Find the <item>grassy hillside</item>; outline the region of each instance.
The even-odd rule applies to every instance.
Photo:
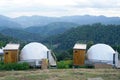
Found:
[[[99,80],[99,79],[101,80],[101,79],[106,80],[120,80],[120,70],[118,69],[119,70],[115,69],[51,69],[47,70],[38,70],[22,71],[1,71],[0,74],[0,80]],[[94,79],[97,78],[98,78],[98,79]]]

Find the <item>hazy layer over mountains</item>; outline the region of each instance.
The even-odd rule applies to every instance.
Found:
[[[86,24],[100,23],[105,24],[120,24],[120,17],[113,17],[97,16],[92,16],[88,15],[80,16],[69,16],[57,17],[53,17],[37,16],[23,16],[15,18],[11,18],[4,16],[0,15],[0,27],[4,27],[15,28],[25,28],[33,26],[43,26],[47,25],[51,23],[60,22],[67,22],[81,25]]]

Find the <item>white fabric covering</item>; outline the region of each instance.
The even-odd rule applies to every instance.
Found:
[[[28,61],[28,62],[33,60],[42,60],[42,59],[47,59],[47,52],[50,54],[49,56],[50,57],[50,60],[49,61],[52,62],[50,63],[51,65],[56,65],[56,62],[51,54],[50,50],[47,47],[40,43],[37,43],[37,42],[33,42],[26,45],[25,45],[24,48],[21,50],[20,59],[21,61]],[[52,59],[51,59],[52,58]],[[52,60],[52,61],[51,61]]]
[[[2,49],[0,49],[0,55],[3,55],[4,53]]]
[[[97,44],[95,45],[94,45],[91,47],[90,48],[87,52],[88,60],[89,60],[98,61],[96,60],[101,61],[111,61],[112,63],[113,59],[113,54],[116,53],[109,45],[103,44]]]

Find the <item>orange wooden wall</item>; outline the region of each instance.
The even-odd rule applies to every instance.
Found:
[[[86,50],[73,50],[73,65],[77,66],[81,66],[84,65],[85,61],[85,54]]]
[[[18,52],[20,51],[16,50],[5,50],[4,53],[4,63],[13,63],[18,61]]]

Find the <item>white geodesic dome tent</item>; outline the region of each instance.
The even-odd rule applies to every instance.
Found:
[[[0,61],[4,60],[3,59],[4,52],[3,49],[0,49]]]
[[[22,50],[21,51],[20,57],[20,61],[32,63],[30,64],[34,65],[39,66],[41,62],[42,59],[48,59],[49,60],[49,64],[52,66],[56,66],[56,61],[54,57],[55,57],[53,53],[51,53],[51,52],[47,47],[40,43],[36,42],[32,42],[24,46]],[[31,64],[34,63],[36,64]]]
[[[113,48],[108,45],[104,44],[97,44],[92,46],[88,49],[87,54],[88,60],[94,62],[102,62],[110,64],[113,64],[113,54],[118,54],[112,49]]]
[[[2,49],[0,49],[0,55],[3,55],[4,53]]]

